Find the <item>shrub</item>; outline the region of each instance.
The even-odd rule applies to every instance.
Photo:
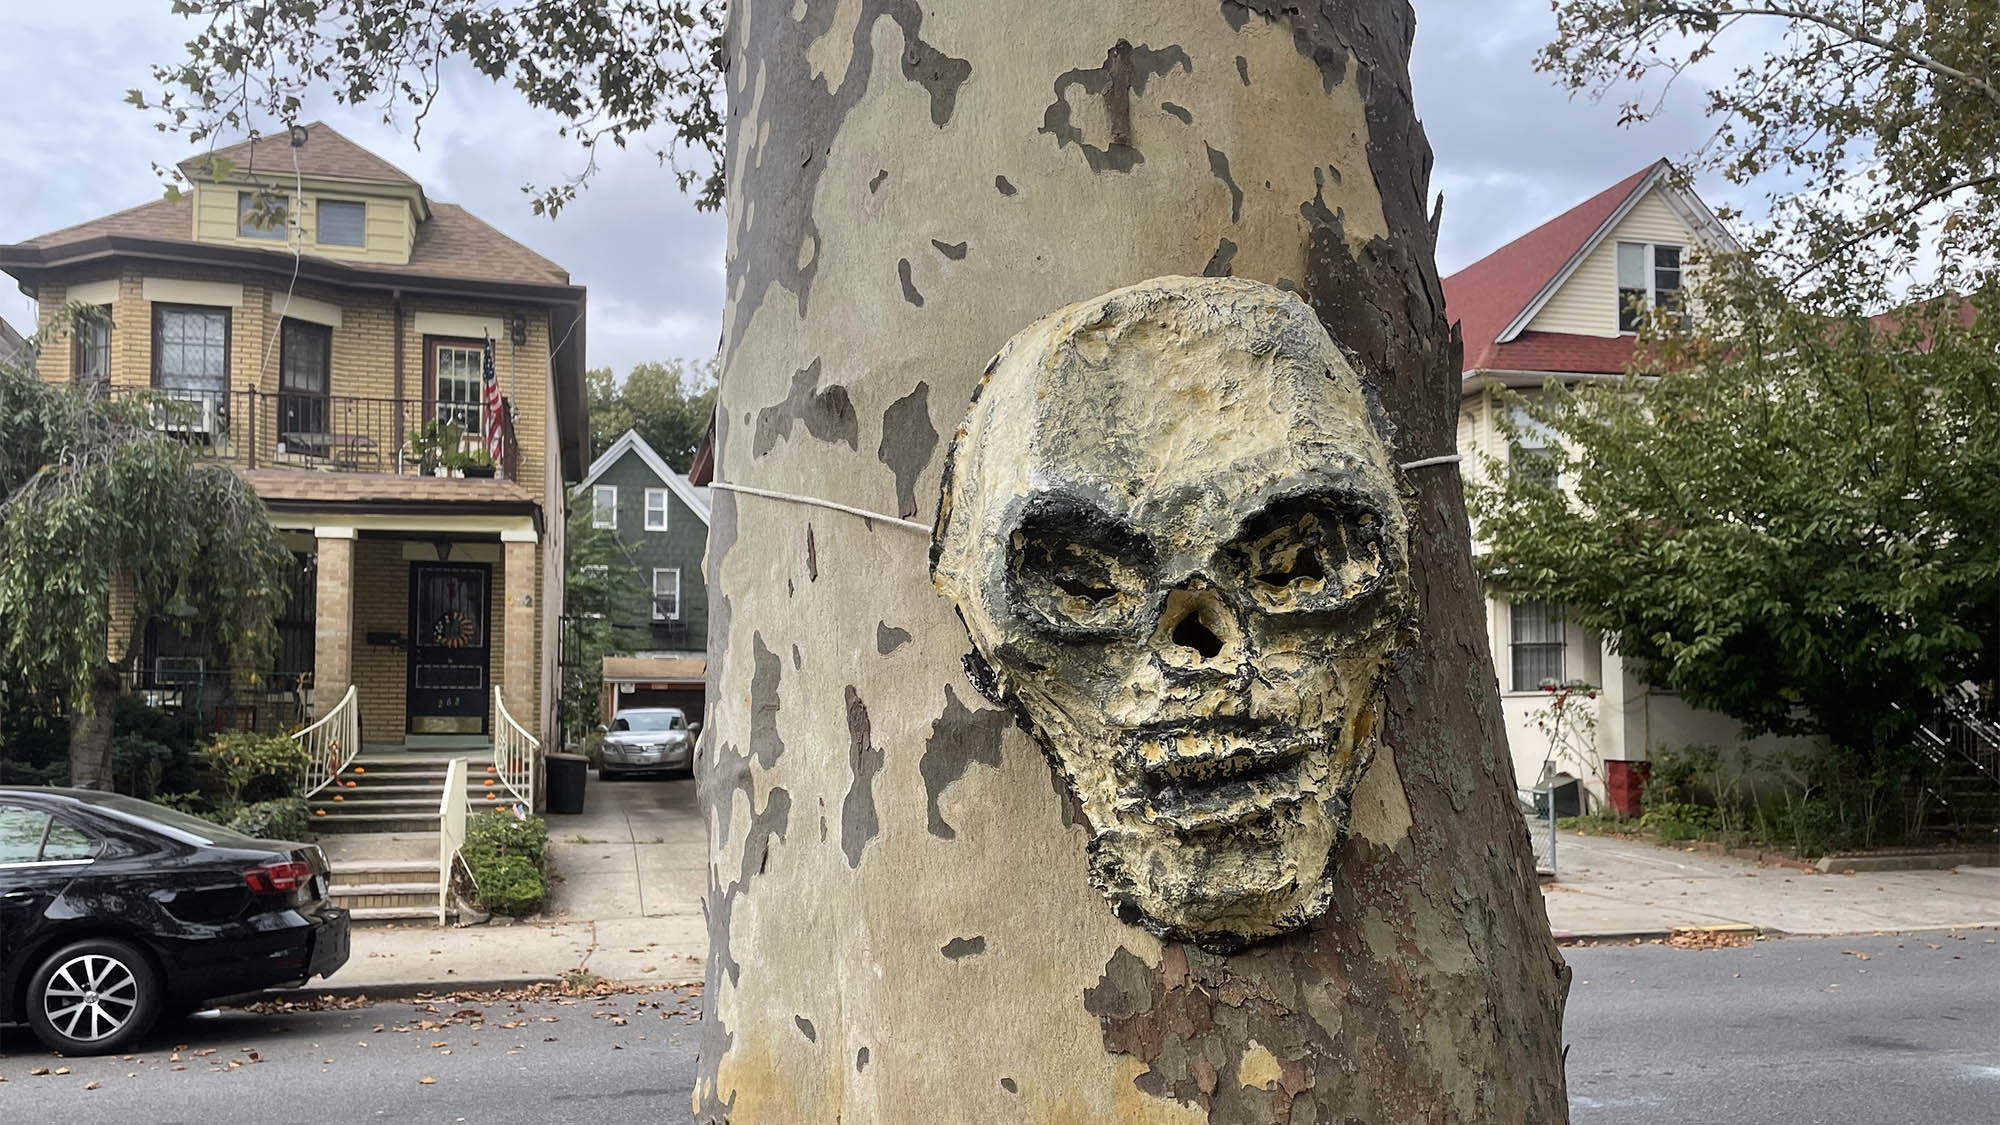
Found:
[[[484,909],[514,917],[537,913],[546,899],[545,860],[548,834],[546,822],[540,817],[517,818],[508,811],[494,810],[478,815],[468,823],[466,840],[461,851],[473,879],[476,901]]]
[[[300,797],[285,797],[249,805],[226,823],[230,830],[252,837],[295,842],[309,840],[312,834],[307,802]]]
[[[302,788],[309,763],[308,751],[289,738],[245,733],[228,733],[214,736],[201,746],[204,761],[220,778],[232,806],[294,796]]]
[[[1663,842],[1676,842],[1703,838],[1715,829],[1715,810],[1710,807],[1687,802],[1660,802],[1647,806],[1640,820],[1641,827],[1651,832]]]

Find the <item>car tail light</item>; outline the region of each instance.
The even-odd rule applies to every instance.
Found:
[[[277,861],[250,869],[242,874],[254,894],[264,894],[296,891],[311,879],[311,870],[308,864],[294,861]]]

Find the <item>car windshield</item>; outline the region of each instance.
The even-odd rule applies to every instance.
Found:
[[[678,711],[628,711],[614,717],[611,727],[612,732],[654,732],[684,729],[684,716]]]

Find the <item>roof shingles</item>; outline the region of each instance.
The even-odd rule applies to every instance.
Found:
[[[1448,316],[1460,321],[1464,343],[1463,371],[1621,372],[1632,357],[1633,341],[1628,337],[1603,337],[1524,331],[1504,345],[1497,338],[1545,287],[1589,242],[1664,162],[1655,162],[1442,280]]]

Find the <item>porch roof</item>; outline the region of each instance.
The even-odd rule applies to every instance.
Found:
[[[623,657],[606,656],[602,662],[602,680],[614,683],[661,683],[676,682],[691,683],[705,681],[707,660],[688,658]]]
[[[467,514],[510,514],[539,516],[539,506],[533,497],[512,480],[459,478],[285,469],[239,470],[269,508],[276,510],[331,507],[356,510],[463,512]]]

